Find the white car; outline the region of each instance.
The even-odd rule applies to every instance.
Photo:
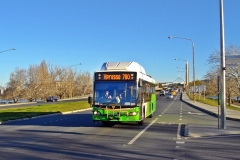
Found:
[[[160,91],[159,95],[161,96],[165,96],[165,91],[163,90],[161,91]]]
[[[168,93],[166,97],[169,98],[173,98],[173,95],[170,93]]]

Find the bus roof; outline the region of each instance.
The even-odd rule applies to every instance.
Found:
[[[139,72],[145,74],[146,74],[145,70],[141,65],[136,62],[106,62],[102,65],[101,70],[101,71],[105,71],[109,70],[113,71],[113,70],[117,71],[115,70],[123,70],[132,71]]]
[[[141,78],[145,80],[150,81],[153,83],[155,83],[155,80],[151,78],[151,76],[146,74],[146,72],[144,68],[142,66],[136,62],[132,62],[134,61],[130,62],[107,62],[103,63],[102,68],[101,66],[101,71],[132,71],[140,73],[142,76]]]

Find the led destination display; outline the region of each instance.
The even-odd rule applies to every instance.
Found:
[[[136,80],[136,73],[134,72],[97,72],[99,73],[95,73],[95,80],[108,81],[132,81]]]

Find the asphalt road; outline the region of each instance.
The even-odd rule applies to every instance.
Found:
[[[5,109],[14,108],[25,107],[32,106],[36,106],[44,104],[59,103],[59,102],[72,101],[70,102],[79,101],[87,101],[87,98],[85,97],[81,98],[77,98],[69,99],[61,99],[55,102],[45,102],[47,101],[39,102],[33,102],[23,103],[3,104],[0,105],[0,109]]]
[[[184,137],[182,127],[186,123],[198,126],[213,125],[217,125],[217,118],[201,112],[181,102],[179,95],[173,99],[169,99],[158,96],[157,103],[157,109],[152,118],[147,118],[142,126],[132,123],[116,124],[105,128],[101,123],[92,121],[91,110],[76,113],[61,115],[48,116],[40,118],[14,122],[0,125],[0,159],[82,159],[96,160],[103,159],[136,159],[140,160],[169,159],[195,159],[239,159],[238,152],[240,145],[240,135],[221,136],[196,138],[188,137]],[[227,125],[239,127],[239,122],[227,121]]]

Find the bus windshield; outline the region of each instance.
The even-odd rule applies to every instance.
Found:
[[[117,81],[112,82],[108,81],[109,82],[103,81],[97,81],[99,82],[95,82],[94,91],[95,89],[94,95],[94,99],[95,105],[106,105],[110,104],[129,105],[136,105],[137,92],[136,91],[137,86],[135,81],[127,81],[129,82],[123,81],[125,82],[121,81],[115,82]]]

